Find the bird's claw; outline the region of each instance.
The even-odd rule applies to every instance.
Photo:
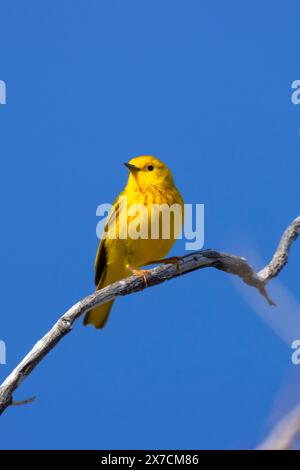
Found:
[[[154,260],[147,263],[146,265],[159,264],[172,264],[176,266],[177,272],[179,274],[181,274],[181,264],[180,266],[181,257],[175,256],[167,258]]]
[[[143,277],[144,282],[146,287],[148,286],[147,277],[146,277],[149,272],[149,270],[138,269],[129,267],[129,269],[132,273],[134,275],[138,277]]]

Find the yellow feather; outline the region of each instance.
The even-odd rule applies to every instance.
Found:
[[[161,226],[157,239],[151,237],[151,208],[153,204],[166,204],[168,207],[178,203],[183,210],[183,200],[174,183],[172,173],[164,163],[152,156],[143,156],[132,159],[128,164],[130,172],[127,184],[116,200],[108,217],[106,228],[107,236],[101,240],[95,260],[95,283],[98,290],[114,282],[132,275],[132,269],[137,270],[153,260],[164,258],[172,247],[178,234],[174,225],[174,219],[170,217],[170,236],[166,239],[162,238]],[[147,220],[149,237],[134,239],[129,236],[125,239],[117,235],[123,230],[128,236],[128,227],[132,221],[138,222],[135,214],[130,215],[130,208],[137,204],[141,204],[146,207],[145,216]],[[83,324],[92,324],[97,328],[101,328],[106,324],[113,302],[112,301],[98,307],[87,313]],[[117,237],[113,238],[116,232]]]

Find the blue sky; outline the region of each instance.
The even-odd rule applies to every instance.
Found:
[[[1,39],[0,79],[7,84],[7,105],[0,106],[1,152],[1,318],[0,337],[7,345],[7,365],[0,365],[0,376],[2,380],[66,309],[93,290],[93,263],[97,247],[95,211],[98,204],[112,201],[126,183],[127,172],[121,163],[139,154],[153,154],[168,163],[186,202],[205,204],[205,246],[244,255],[258,268],[269,260],[286,225],[299,214],[299,193],[300,107],[291,103],[291,82],[300,78],[298,55],[300,6],[298,2],[223,1],[141,0],[11,1],[0,1]],[[250,448],[258,444],[280,416],[292,406],[300,392],[299,369],[291,364],[291,339],[300,339],[299,274],[299,245],[294,245],[290,263],[269,291],[279,307],[270,310],[258,293],[219,271],[202,270],[116,302],[107,328],[100,332],[78,324],[21,386],[14,399],[38,396],[32,405],[7,409],[0,422],[0,447],[4,449],[28,448],[173,449]],[[185,246],[179,241],[171,253],[182,254]]]

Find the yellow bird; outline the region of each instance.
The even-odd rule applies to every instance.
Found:
[[[95,261],[95,283],[97,291],[110,284],[134,274],[139,275],[145,275],[146,271],[139,269],[143,266],[160,262],[174,262],[174,258],[163,260],[172,247],[182,228],[183,220],[183,200],[174,183],[172,173],[163,162],[152,156],[140,156],[125,164],[129,171],[129,176],[127,184],[116,200],[108,217],[105,229],[105,233],[100,242]],[[87,313],[84,319],[84,324],[92,324],[97,328],[103,328],[107,321],[114,301],[110,301],[95,308]],[[157,205],[165,205],[160,207],[170,207],[174,205],[181,210],[181,217],[176,223],[174,213],[170,211],[170,218],[166,220],[169,225],[164,235],[162,224],[162,215],[159,216],[159,226],[154,235],[152,231],[154,222],[152,207],[157,207]],[[130,232],[131,222],[136,232],[143,227],[145,237],[138,238]],[[141,204],[145,211],[141,211]]]

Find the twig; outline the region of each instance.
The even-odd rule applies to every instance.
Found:
[[[32,396],[27,399],[15,401],[12,401],[11,406],[19,406],[31,403],[35,400],[35,396]]]
[[[21,383],[39,363],[55,346],[61,339],[71,331],[73,323],[81,316],[93,308],[121,296],[127,295],[161,283],[165,281],[198,269],[212,267],[240,277],[245,283],[258,289],[270,305],[274,305],[267,293],[265,287],[268,282],[278,274],[287,261],[289,248],[300,232],[300,215],[290,225],[284,233],[272,260],[264,269],[257,274],[244,258],[208,249],[191,253],[180,258],[179,267],[172,264],[164,265],[151,269],[147,275],[147,287],[142,277],[133,276],[117,282],[91,294],[74,305],[64,314],[58,320],[47,334],[35,344],[31,351],[27,354],[21,362],[10,374],[0,387],[0,415],[13,401],[13,393]]]

